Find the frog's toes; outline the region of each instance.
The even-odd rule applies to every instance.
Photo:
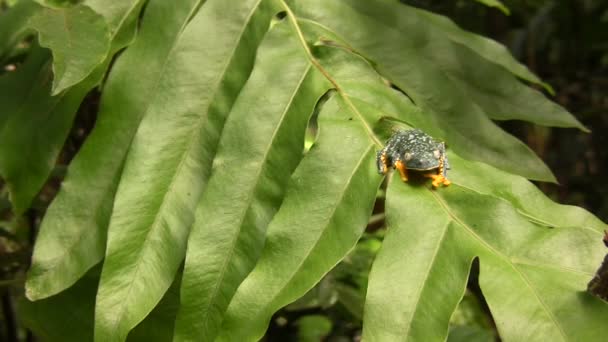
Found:
[[[432,186],[435,188],[439,187],[442,183],[443,185],[444,186],[449,186],[451,183],[451,181],[450,181],[442,175],[440,174],[427,174],[426,177],[432,178]]]

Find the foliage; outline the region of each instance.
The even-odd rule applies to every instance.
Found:
[[[329,284],[329,294],[362,322],[364,339],[374,342],[409,339],[446,340],[454,311],[464,295],[472,263],[479,261],[479,284],[502,340],[602,340],[608,305],[583,291],[605,253],[601,240],[604,223],[583,209],[553,203],[526,179],[555,182],[553,174],[529,147],[497,126],[495,120],[523,120],[544,126],[587,128],[535,88],[551,89],[496,42],[463,30],[446,17],[392,1],[203,0],[165,1],[121,1],[88,0],[59,6],[21,0],[0,16],[0,63],[17,67],[1,74],[0,173],[7,185],[15,214],[25,213],[51,173],[80,103],[88,92],[99,86],[101,98],[95,127],[71,163],[57,195],[43,218],[19,311],[28,327],[49,340],[163,340],[246,341],[262,339],[274,313]],[[389,176],[386,194],[386,236],[367,245],[361,240],[384,183],[375,170],[375,156],[394,127],[422,129],[449,145],[451,187],[434,189],[416,177],[406,184]],[[325,318],[311,315],[298,319],[301,340],[315,340],[334,329]],[[319,126],[311,149],[303,149],[307,130]],[[349,269],[353,250],[371,252]],[[486,322],[477,333],[493,336]],[[482,1],[492,6],[503,6],[499,1]]]

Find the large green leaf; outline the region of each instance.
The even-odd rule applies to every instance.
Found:
[[[29,25],[39,33],[40,45],[51,49],[53,56],[53,79],[52,94],[55,95],[85,79],[99,65],[105,60],[110,48],[111,36],[104,18],[85,5],[79,5],[72,7],[58,9],[52,8],[41,8],[30,20]]]
[[[366,127],[349,106],[339,97],[335,97],[325,104],[319,116],[319,137],[292,176],[283,204],[268,227],[267,240],[258,263],[238,289],[229,306],[218,341],[256,340],[262,336],[273,313],[303,295],[351,250],[364,230],[374,202],[377,189],[382,178],[375,173],[375,143],[370,137]]]
[[[188,25],[170,54],[158,87],[160,91],[151,102],[134,138],[126,160],[116,196],[108,233],[106,256],[97,297],[95,339],[99,341],[124,340],[128,332],[154,308],[171,283],[184,256],[187,237],[194,218],[194,209],[208,177],[222,127],[233,102],[248,76],[253,64],[254,49],[267,29],[272,15],[271,2],[255,0],[247,1],[229,1],[211,0],[206,2]]]
[[[496,126],[488,117],[523,119],[541,124],[550,124],[569,127],[583,127],[571,115],[547,100],[539,93],[522,85],[508,70],[520,76],[525,73],[504,48],[487,40],[475,39],[474,35],[459,29],[445,18],[393,2],[381,1],[358,1],[354,0],[335,2],[314,1],[294,2],[295,12],[306,20],[323,25],[324,29],[340,39],[342,43],[355,49],[374,62],[381,73],[406,92],[425,113],[426,120],[417,126],[427,130],[431,127],[442,132],[436,136],[445,138],[455,150],[469,159],[480,160],[508,171],[534,179],[554,181],[553,175],[528,147]],[[525,96],[526,100],[537,106],[542,106],[542,111],[527,105],[520,108],[517,102],[502,101],[498,103],[488,100],[497,97],[496,93],[511,99],[515,96]],[[464,64],[470,74],[470,79],[463,80],[460,75]],[[404,31],[409,35],[404,38]]]
[[[188,250],[181,294],[181,305],[177,323],[176,340],[213,340],[220,326],[223,314],[236,288],[251,269],[263,246],[266,226],[281,203],[287,182],[302,156],[305,132],[309,118],[318,99],[328,89],[329,84],[311,64],[296,35],[292,31],[276,29],[269,33],[260,47],[256,64],[252,74],[233,107],[223,132],[208,186],[197,208],[196,217],[188,243]]]
[[[380,84],[389,89],[363,59],[339,49],[319,47],[309,50],[306,39],[316,41],[295,22],[292,14],[288,16],[302,42],[302,49],[308,51],[311,65],[319,69],[338,91],[323,107],[319,116],[319,138],[293,174],[283,204],[268,227],[268,237],[259,261],[238,289],[227,310],[219,340],[254,340],[262,335],[272,314],[281,307],[302,296],[354,247],[366,224],[377,189],[382,177],[374,174],[375,147],[379,145],[379,141],[372,131],[372,124],[382,116],[365,106],[358,106],[351,95],[365,92],[368,87]],[[276,26],[273,30],[286,30],[286,22]]]
[[[486,173],[498,178],[503,173],[486,169],[470,169],[451,176],[453,185],[448,188],[432,190],[424,186],[391,182],[387,197],[387,210],[388,232],[371,271],[364,320],[364,339],[371,341],[396,341],[405,339],[444,340],[447,335],[449,320],[463,294],[471,261],[476,257],[480,258],[480,284],[485,297],[489,304],[502,339],[507,340],[599,340],[604,317],[608,314],[608,306],[583,292],[588,279],[593,275],[595,260],[601,258],[603,251],[597,239],[602,235],[596,230],[582,226],[583,219],[575,226],[561,206],[553,203],[551,212],[558,224],[552,230],[530,219],[531,215],[544,215],[533,207],[529,207],[530,215],[524,214],[509,202],[494,195],[487,195],[461,185],[459,175],[468,171],[472,175]],[[453,166],[456,169],[466,162],[461,160]],[[568,220],[561,223],[562,216]]]
[[[70,165],[68,174],[59,193],[48,209],[40,229],[26,286],[28,298],[33,300],[47,297],[63,290],[75,283],[84,273],[102,259],[105,251],[107,226],[111,212],[114,196],[125,156],[142,117],[150,105],[150,99],[160,93],[159,81],[167,66],[170,52],[174,49],[175,43],[192,14],[200,4],[200,0],[181,1],[179,7],[164,1],[152,1],[148,4],[137,40],[115,63],[105,86],[95,127],[83,146]]]

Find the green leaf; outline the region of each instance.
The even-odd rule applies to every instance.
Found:
[[[474,0],[485,5],[489,7],[493,7],[498,9],[502,11],[505,15],[510,15],[510,11],[501,1],[497,0]]]
[[[137,39],[131,47],[117,59],[105,85],[96,124],[92,132],[70,165],[68,173],[57,196],[48,209],[41,225],[26,286],[27,296],[32,300],[43,298],[60,292],[73,284],[88,270],[102,260],[105,251],[107,228],[124,159],[141,119],[150,106],[150,99],[163,92],[158,82],[166,70],[170,53],[192,14],[198,7],[200,0],[182,1],[178,7],[164,1],[154,0],[148,4]],[[162,34],[157,30],[162,26]]]
[[[140,0],[124,0],[120,1],[106,0],[85,0],[84,4],[105,18],[112,39],[111,54],[115,53],[120,49],[132,43],[136,35],[138,28],[138,20],[142,6],[147,2]],[[172,22],[167,16],[167,21]],[[168,24],[163,23],[162,27]]]
[[[111,36],[104,18],[88,7],[83,5],[59,9],[44,8],[30,19],[30,26],[38,32],[40,45],[51,49],[53,56],[53,71],[54,77],[53,81],[52,94],[55,95],[85,79],[96,67],[104,62],[109,51]]]
[[[16,70],[12,72],[8,72],[0,76],[0,103],[3,109],[0,118],[0,132],[2,132],[5,124],[22,105],[28,92],[43,92],[39,84],[43,82],[49,76],[45,73],[49,68],[45,69],[45,65],[48,64],[49,55],[46,50],[34,47],[32,53],[28,55],[23,64]],[[31,87],[32,84],[38,84],[38,87]]]
[[[99,48],[103,43],[93,46],[88,43],[90,36],[94,36],[101,27],[107,31],[104,19],[87,7],[79,6],[57,9],[45,8],[32,4],[28,25],[42,31],[39,35],[40,44],[51,47],[53,55],[54,87],[63,80],[71,83],[63,88],[72,88],[51,97],[51,77],[49,67],[39,72],[50,74],[34,82],[30,78],[30,89],[2,99],[9,111],[0,121],[0,125],[7,124],[2,134],[8,143],[3,145],[0,172],[8,181],[12,199],[17,215],[23,213],[48,177],[70,128],[79,105],[86,94],[101,81],[111,61],[111,56],[107,56],[107,51],[101,53]],[[22,89],[17,80],[7,76],[7,87],[16,87]],[[26,153],[8,147],[11,146],[25,146]],[[127,26],[134,26],[135,22],[130,22]],[[83,27],[81,20],[88,23]],[[78,25],[77,29],[69,25]],[[45,126],[45,130],[36,129]]]
[[[467,255],[457,247],[466,241],[451,226],[450,219],[438,214],[435,209],[423,196],[429,191],[423,186],[415,187],[398,181],[398,177],[394,177],[389,186],[386,203],[387,222],[388,230],[370,273],[364,313],[364,339],[372,341],[392,341],[422,338],[429,341],[445,340],[450,316],[455,309],[464,291],[472,257]],[[436,313],[449,313],[442,316]]]
[[[483,109],[488,117],[495,120],[524,120],[540,125],[558,127],[574,127],[586,132],[590,132],[579,121],[562,107],[555,103],[550,101],[540,92],[527,86],[516,80],[503,68],[491,63],[475,63],[476,55],[473,50],[465,49],[459,49],[457,54],[448,58],[444,55],[439,55],[435,58],[445,69],[449,79],[463,89],[470,99]],[[445,50],[432,44],[430,48],[438,51]],[[493,75],[490,82],[489,75]]]
[[[466,158],[483,161],[513,173],[533,179],[549,181],[555,180],[550,171],[527,146],[502,130],[491,121],[481,105],[470,101],[462,88],[462,82],[452,74],[450,68],[458,70],[457,66],[461,55],[466,54],[469,65],[484,66],[500,73],[500,68],[484,57],[491,46],[487,44],[472,52],[453,37],[463,41],[468,37],[463,31],[447,35],[443,30],[429,24],[418,9],[382,1],[358,1],[352,0],[339,2],[308,1],[296,4],[295,12],[313,25],[317,23],[332,36],[338,37],[348,47],[362,53],[371,60],[382,74],[406,92],[425,114],[424,125],[415,125],[426,130],[431,127],[442,132],[435,135],[446,140],[450,146]],[[485,73],[484,68],[480,68],[479,76],[472,77],[473,81],[484,79],[486,84],[494,81],[494,75]],[[523,87],[515,78],[502,71],[502,76],[512,87]],[[566,114],[564,125],[577,125],[576,121]],[[403,39],[403,31],[411,35],[411,39]],[[508,89],[503,89],[508,95],[513,92]],[[495,48],[493,54],[500,54]],[[509,112],[514,105],[504,111]],[[541,97],[538,101],[547,101]]]
[[[143,0],[125,0],[121,1],[103,0],[85,0],[84,4],[92,9],[97,13],[103,16],[107,23],[111,36],[116,37],[121,29],[129,25],[125,25],[129,20],[134,12],[137,13],[141,7]]]
[[[607,225],[584,209],[576,206],[557,204],[551,200],[534,185],[521,177],[509,174],[482,163],[467,161],[454,154],[450,154],[449,159],[452,166],[451,177],[459,180],[459,185],[480,193],[491,195],[506,200],[523,215],[535,223],[549,228],[560,227],[581,227],[594,230],[601,234]]]
[[[25,211],[41,188],[54,166],[57,157],[69,132],[76,112],[83,98],[94,85],[98,83],[107,64],[99,67],[81,84],[58,96],[50,96],[51,80],[52,76],[47,53],[36,46],[26,64],[13,73],[8,73],[2,77],[0,83],[6,83],[7,93],[0,95],[0,106],[6,109],[8,115],[0,125],[0,138],[3,142],[0,146],[0,173],[7,182],[15,213],[19,215]]]
[[[205,3],[187,26],[170,55],[159,83],[160,96],[153,98],[139,126],[129,151],[116,195],[108,233],[106,255],[97,299],[95,337],[97,341],[124,340],[128,332],[154,308],[173,280],[178,267],[183,260],[188,233],[194,218],[194,210],[210,172],[211,163],[225,119],[237,94],[245,82],[252,67],[256,46],[268,28],[272,12],[269,1],[230,1],[210,0]]]
[[[460,185],[460,178],[454,174],[452,187],[435,190],[394,180],[390,183],[387,198],[387,212],[388,232],[370,274],[364,320],[364,339],[386,341],[410,339],[441,340],[446,339],[449,320],[463,294],[471,261],[478,256],[480,260],[480,286],[492,312],[502,339],[509,340],[597,340],[608,311],[607,306],[583,292],[586,284],[594,269],[593,261],[601,257],[603,251],[597,242],[601,234],[592,228],[563,226],[553,229],[538,225],[505,200],[491,195],[485,195]]]
[[[20,1],[8,10],[0,13],[0,62],[4,61],[10,54],[15,45],[16,45],[29,33],[28,21],[33,15],[39,11],[40,7],[38,4],[30,0],[23,0]]]
[[[305,342],[313,342],[322,341],[331,331],[332,325],[332,321],[327,317],[320,315],[310,315],[300,318],[296,323],[298,326],[298,341]]]
[[[365,228],[381,178],[375,173],[375,145],[364,123],[359,119],[352,119],[356,114],[341,98],[333,97],[324,107],[319,116],[319,137],[292,176],[283,204],[268,227],[267,240],[258,263],[238,289],[229,306],[218,341],[252,340],[259,339],[263,334],[272,314],[280,308],[302,296],[352,249]]]
[[[196,217],[188,243],[188,250],[181,294],[181,306],[177,322],[176,340],[213,340],[220,326],[223,314],[238,285],[251,270],[263,246],[266,227],[281,203],[289,177],[302,157],[305,133],[309,118],[317,101],[329,88],[329,84],[311,64],[303,48],[292,31],[273,29],[266,37],[259,49],[256,64],[251,76],[237,99],[224,128],[208,186],[197,208]]]

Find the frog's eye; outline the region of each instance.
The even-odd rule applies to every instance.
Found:
[[[440,157],[440,151],[438,150],[434,150],[433,153],[435,157],[435,158],[439,159]]]

